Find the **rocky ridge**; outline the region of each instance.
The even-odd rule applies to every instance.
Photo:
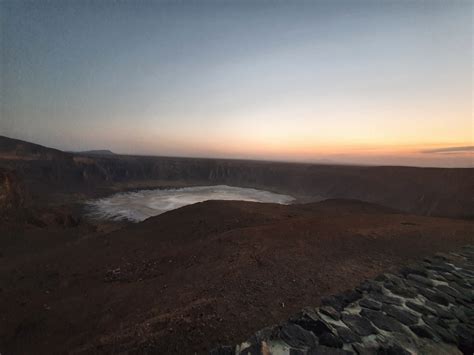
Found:
[[[405,267],[396,274],[385,273],[372,280],[367,280],[353,290],[323,299],[318,308],[307,307],[282,324],[262,329],[246,341],[236,346],[222,346],[211,351],[211,355],[238,354],[289,354],[293,355],[314,354],[410,354],[418,353],[459,354],[472,354],[474,350],[474,245],[468,245],[457,252],[439,253],[415,265]]]
[[[326,199],[354,199],[382,205],[413,214],[473,219],[474,203],[471,197],[474,186],[474,168],[445,169],[441,168],[423,168],[388,166],[365,166],[331,165],[224,159],[185,158],[150,156],[134,156],[113,154],[97,155],[65,152],[18,140],[0,136],[0,167],[14,171],[32,196],[32,200],[42,205],[53,201],[62,204],[67,200],[76,201],[80,198],[91,198],[127,189],[208,185],[226,185],[262,189],[290,195],[297,198],[298,202],[316,202]]]

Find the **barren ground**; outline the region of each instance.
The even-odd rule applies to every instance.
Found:
[[[317,305],[322,297],[354,286],[365,279],[439,251],[451,250],[474,241],[474,225],[472,221],[416,216],[399,213],[383,207],[348,200],[331,200],[320,203],[288,206],[229,201],[211,201],[184,207],[121,229],[117,225],[104,223],[97,228],[84,222],[74,227],[45,227],[5,224],[1,225],[0,292],[0,351],[7,354],[32,353],[97,352],[156,350],[160,353],[204,353],[219,343],[233,344],[241,341],[260,328],[283,320],[306,305]]]

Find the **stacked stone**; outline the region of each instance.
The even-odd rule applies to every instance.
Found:
[[[211,355],[252,354],[288,354],[295,355],[312,354],[412,354],[416,353],[461,354],[474,354],[474,246],[466,246],[456,253],[440,253],[413,266],[403,268],[398,274],[383,274],[372,280],[366,281],[356,288],[322,300],[320,308],[306,308],[282,324],[266,328],[258,332],[247,341],[237,346],[223,346],[211,351]]]

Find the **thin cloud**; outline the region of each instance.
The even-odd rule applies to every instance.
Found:
[[[473,152],[474,150],[474,146],[463,146],[459,147],[449,147],[433,149],[423,150],[420,152],[425,153],[462,153]]]

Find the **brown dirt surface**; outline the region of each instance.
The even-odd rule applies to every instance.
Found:
[[[474,221],[415,216],[402,213],[380,206],[349,200],[329,200],[318,203],[285,206],[281,205],[231,201],[209,201],[184,207],[118,230],[113,226],[90,226],[85,222],[71,226],[58,224],[47,228],[31,225],[0,225],[0,316],[0,352],[7,354],[50,354],[70,352],[76,353],[145,352],[186,354],[203,353],[220,343],[234,344],[244,340],[256,330],[281,321],[307,305],[317,306],[321,298],[355,286],[365,279],[373,277],[383,271],[392,270],[439,251],[451,250],[474,241]]]

